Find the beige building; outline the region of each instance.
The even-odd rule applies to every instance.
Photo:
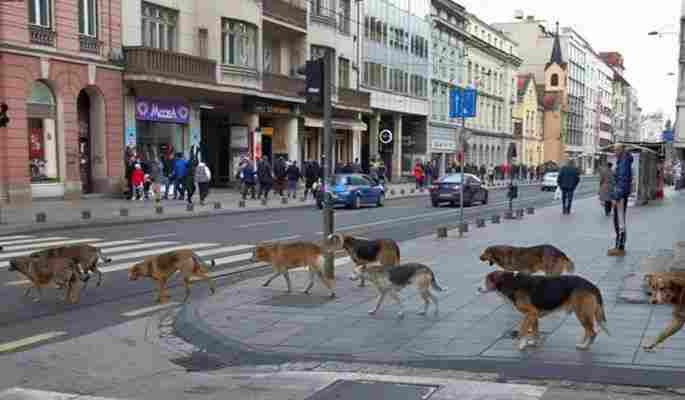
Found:
[[[526,74],[517,76],[517,102],[513,109],[514,131],[514,137],[520,144],[520,154],[518,154],[518,162],[527,166],[537,166],[543,163],[544,146],[543,137],[543,129],[544,111],[539,101],[538,90],[535,79],[534,74]]]

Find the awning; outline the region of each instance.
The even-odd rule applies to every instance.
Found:
[[[334,129],[348,130],[355,131],[367,131],[367,126],[364,122],[351,119],[333,119],[332,124]],[[323,119],[305,117],[305,126],[313,128],[324,128],[324,123]]]

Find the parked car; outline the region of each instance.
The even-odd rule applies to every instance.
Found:
[[[344,205],[349,208],[357,209],[366,205],[375,205],[381,207],[384,205],[385,197],[385,189],[383,184],[364,174],[336,174],[334,177],[334,186],[326,188],[326,194],[331,195],[334,206]],[[322,196],[324,192],[319,191],[320,195],[317,198],[317,206],[319,209],[323,208]]]
[[[456,205],[460,203],[460,186],[462,182],[462,173],[455,173],[443,176],[430,187],[431,203],[434,207],[438,207],[443,203],[447,202],[452,205]],[[464,205],[469,206],[475,202],[479,202],[483,204],[488,204],[489,192],[484,186],[481,180],[473,174],[464,174],[465,183],[463,192],[464,194]]]
[[[557,184],[558,172],[548,172],[543,176],[543,180],[541,188],[542,191],[555,191],[557,187]]]

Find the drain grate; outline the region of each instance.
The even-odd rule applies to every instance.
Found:
[[[228,365],[216,357],[204,352],[193,352],[191,355],[170,360],[172,362],[184,368],[189,372],[213,371],[226,368]]]
[[[319,307],[333,300],[333,299],[328,296],[323,295],[308,295],[299,293],[301,294],[290,294],[282,295],[270,298],[257,303],[259,305],[286,307],[311,308]]]
[[[439,386],[429,385],[421,385],[402,383],[359,380],[337,380],[330,385],[306,398],[306,400],[348,400],[371,399],[412,400],[428,400],[439,388]]]

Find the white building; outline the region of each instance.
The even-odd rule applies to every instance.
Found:
[[[639,140],[647,142],[657,142],[662,140],[662,134],[665,127],[665,117],[663,111],[658,111],[658,112],[646,114],[642,117],[641,131]]]

